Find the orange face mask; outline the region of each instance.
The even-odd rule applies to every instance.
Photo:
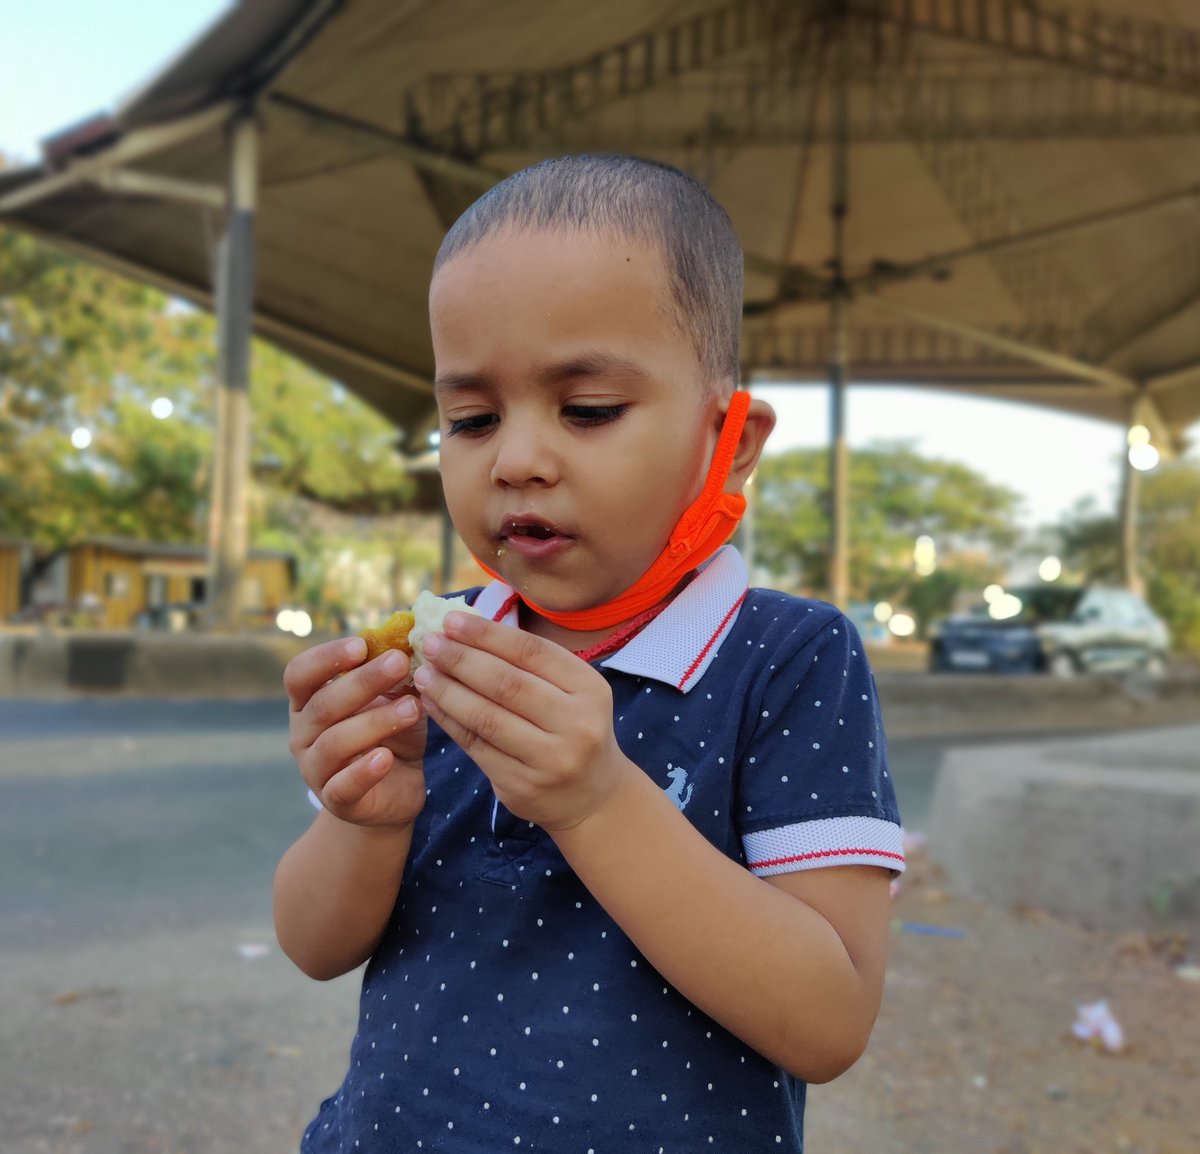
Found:
[[[748,392],[737,390],[733,394],[702,492],[681,516],[661,553],[644,574],[625,592],[610,602],[589,609],[559,612],[542,608],[522,597],[522,601],[538,615],[558,625],[577,631],[595,631],[619,625],[660,603],[690,573],[728,541],[745,511],[747,500],[740,494],[726,494],[724,490],[744,426],[751,399]],[[492,578],[504,579],[476,558],[477,562]]]

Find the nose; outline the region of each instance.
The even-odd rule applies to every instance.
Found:
[[[547,486],[555,484],[559,477],[559,469],[551,431],[535,418],[509,415],[502,422],[492,440],[495,454],[491,471],[491,482],[498,487],[519,488],[529,486]]]

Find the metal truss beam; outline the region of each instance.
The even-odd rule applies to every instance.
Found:
[[[229,121],[236,109],[230,104],[218,104],[199,113],[160,125],[136,129],[119,138],[114,145],[98,153],[69,161],[64,168],[16,190],[0,200],[0,216],[34,204],[84,182],[103,182],[106,174],[119,170],[129,163],[144,160],[184,142],[219,128]]]
[[[1046,141],[1062,139],[1143,139],[1149,137],[1200,136],[1200,97],[1150,89],[1129,81],[1080,75],[1014,75],[998,77],[934,74],[908,69],[888,75],[876,72],[857,84],[848,133],[856,145],[904,143],[910,136],[899,114],[921,115],[923,139],[934,143],[970,137],[983,141]],[[702,79],[679,81],[670,86],[669,96],[686,111],[673,126],[640,114],[636,104],[650,93],[639,94],[628,118],[609,121],[567,116],[546,118],[535,130],[518,117],[514,134],[474,138],[468,126],[480,115],[469,103],[432,110],[432,99],[423,102],[430,110],[419,131],[440,140],[458,140],[495,149],[535,147],[567,152],[584,148],[609,151],[665,150],[757,146],[790,147],[808,140],[823,146],[833,141],[833,124],[822,120],[809,129],[805,112],[803,68],[796,84],[765,85],[757,69],[739,64]],[[512,82],[526,92],[537,88],[538,80],[528,77]]]
[[[1035,229],[1013,236],[1001,236],[973,245],[932,255],[915,262],[877,270],[855,281],[855,288],[872,289],[890,282],[938,272],[961,260],[1053,244],[1105,229],[1128,219],[1193,210],[1200,200],[1200,185],[1198,185],[1116,208]]]
[[[422,171],[426,171],[447,179],[472,184],[481,192],[498,182],[504,176],[472,161],[432,149],[373,124],[341,115],[279,92],[271,92],[266,99],[268,106],[300,121],[317,133],[324,132],[368,153],[395,155]]]
[[[773,85],[802,83],[802,54],[796,49],[819,24],[820,16],[814,5],[783,0],[740,0],[633,38],[557,68],[532,72],[451,74],[432,75],[408,91],[405,97],[406,137],[437,152],[464,157],[528,145],[563,125],[586,123],[589,117],[617,101],[634,98],[690,75],[705,72],[751,48],[767,50],[757,61],[761,91],[767,94]]]
[[[1192,134],[1200,131],[1200,33],[1184,28],[1093,13],[1081,15],[1044,9],[1024,0],[851,0],[852,74],[857,89],[850,136],[857,142],[888,142],[904,138],[895,109],[922,110],[925,138],[1038,139]],[[798,142],[804,129],[801,101],[786,99],[812,80],[809,49],[830,36],[833,8],[771,0],[742,0],[649,33],[553,69],[525,72],[440,74],[425,79],[405,93],[406,139],[439,154],[462,157],[519,148],[673,148],[702,141],[781,144]],[[913,32],[997,49],[995,61],[928,60]],[[663,128],[660,114],[640,119],[636,102],[654,93],[675,98],[679,124]],[[631,115],[611,121],[597,115],[605,106],[630,101]],[[816,125],[814,141],[829,140],[832,125]]]
[[[89,180],[98,186],[113,193],[187,203],[194,203],[213,210],[222,211],[226,208],[228,197],[225,189],[220,185],[169,177],[137,170],[116,168],[102,170]]]
[[[925,132],[934,104],[923,104],[919,95],[894,93],[897,98],[896,117],[908,134],[921,160],[969,235],[979,244],[1024,232],[1017,205],[991,161],[983,142],[964,130],[960,137],[930,139]],[[1028,316],[1038,316],[1049,323],[1067,327],[1077,324],[1080,307],[1078,288],[1059,265],[1055,252],[1045,250],[997,251],[989,257],[993,269],[1015,304]],[[925,93],[925,100],[937,94]]]
[[[1018,328],[998,327],[987,334],[1011,346],[1003,353],[994,342],[986,346],[977,339],[977,330],[952,332],[921,325],[874,325],[857,321],[848,328],[849,360],[854,365],[855,382],[877,369],[895,380],[895,371],[917,366],[930,373],[942,373],[949,381],[968,381],[978,376],[982,381],[1027,383],[1030,379],[1047,380],[1046,365],[1035,367],[1028,357],[1018,354],[1015,347],[1065,351],[1076,346],[1077,333],[1060,331],[1049,325],[1031,325]],[[747,325],[742,334],[742,363],[749,374],[775,369],[793,373],[811,373],[815,379],[827,380],[831,338],[828,326],[813,322],[802,324]],[[1066,383],[1083,381],[1077,372],[1067,372],[1060,364],[1049,376]]]
[[[1173,390],[1200,382],[1200,360],[1187,364],[1181,365],[1152,377],[1147,381],[1147,392],[1155,396],[1160,396]]]
[[[859,19],[898,26],[902,35],[922,33],[990,49],[1008,57],[1036,60],[1101,76],[1132,80],[1158,89],[1195,93],[1200,87],[1200,30],[1092,10],[1059,8],[1037,0],[850,0],[850,12]]]
[[[1089,358],[1099,363],[1112,360],[1143,337],[1153,332],[1200,301],[1200,235],[1194,232],[1176,244],[1140,276],[1123,285],[1084,321],[1085,345]]]
[[[1064,352],[1056,352],[1042,340],[1017,339],[998,331],[979,328],[950,318],[905,306],[878,296],[867,295],[859,298],[862,303],[905,320],[970,341],[1008,357],[1024,360],[1056,373],[1088,380],[1106,391],[1121,395],[1135,395],[1139,389],[1137,383],[1120,373],[1088,362]]]

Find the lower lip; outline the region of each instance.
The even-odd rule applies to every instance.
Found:
[[[573,538],[559,535],[546,538],[518,535],[513,535],[504,539],[502,546],[503,550],[515,553],[528,560],[545,560],[556,556],[567,549],[573,543]]]

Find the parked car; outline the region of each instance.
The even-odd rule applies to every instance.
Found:
[[[1063,678],[1082,672],[1125,672],[1139,670],[1153,677],[1165,673],[1169,647],[1168,629],[1139,596],[1127,590],[1094,585],[1075,587],[1048,584],[1008,589],[1002,609],[983,601],[969,612],[950,616],[933,626],[930,633],[930,668],[935,671],[1046,672]]]

